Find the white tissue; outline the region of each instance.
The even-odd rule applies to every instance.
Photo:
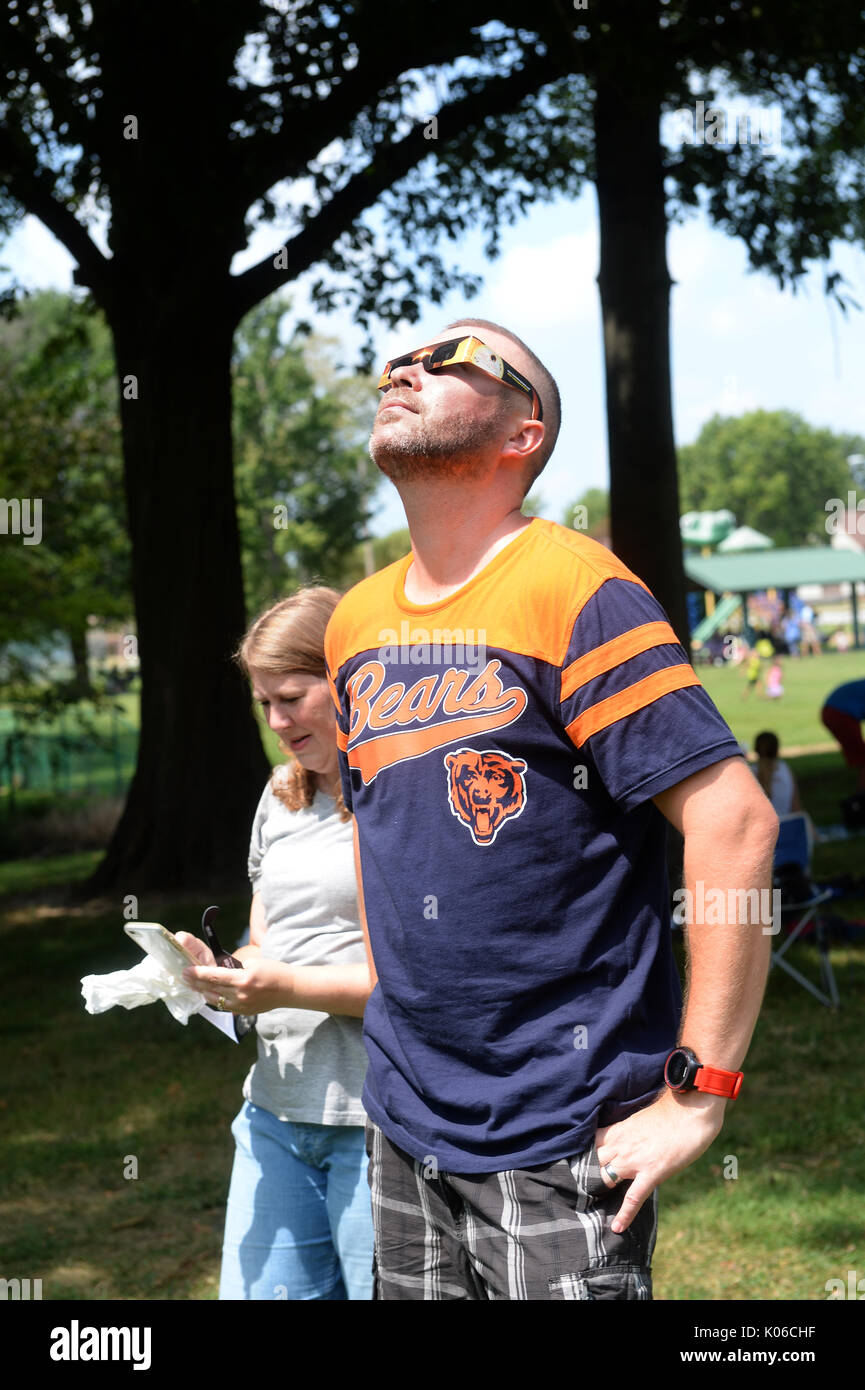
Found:
[[[115,1006],[121,1006],[129,1010],[161,999],[175,1019],[185,1025],[190,1017],[207,1005],[204,996],[167,972],[152,957],[147,957],[132,969],[101,975],[90,975],[81,979],[81,990],[87,1011],[95,1015]]]

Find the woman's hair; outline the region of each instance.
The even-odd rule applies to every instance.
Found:
[[[299,673],[325,678],[324,637],[328,621],[342,595],[335,590],[321,586],[309,586],[265,610],[252,623],[235,653],[235,659],[249,677],[254,669],[269,675],[284,676]],[[301,765],[280,741],[280,747],[291,761],[274,769],[270,786],[275,796],[292,811],[311,806],[316,792],[315,776]],[[339,790],[336,797],[336,806],[342,821],[351,819]]]
[[[757,779],[765,793],[769,797],[772,781],[772,768],[770,764],[778,757],[779,747],[779,741],[776,735],[770,731],[765,731],[758,734],[755,739],[754,748],[758,756]]]

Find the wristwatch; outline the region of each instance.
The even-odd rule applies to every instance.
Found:
[[[665,1083],[671,1090],[682,1092],[694,1089],[734,1100],[739,1093],[743,1079],[743,1072],[725,1070],[702,1064],[690,1048],[681,1045],[670,1053],[665,1064],[664,1075]]]

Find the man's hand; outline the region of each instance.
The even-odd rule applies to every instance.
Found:
[[[722,1127],[726,1099],[697,1092],[681,1095],[665,1090],[653,1103],[623,1121],[597,1130],[596,1148],[603,1179],[611,1187],[615,1186],[603,1166],[608,1165],[622,1182],[631,1181],[621,1207],[612,1225],[613,1232],[626,1230],[656,1186],[692,1163],[710,1146]]]

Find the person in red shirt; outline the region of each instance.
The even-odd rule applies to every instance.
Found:
[[[865,791],[865,741],[863,741],[861,725],[865,715],[865,680],[858,680],[838,686],[827,696],[821,711],[821,721],[839,743],[847,766],[857,771],[857,791]]]

